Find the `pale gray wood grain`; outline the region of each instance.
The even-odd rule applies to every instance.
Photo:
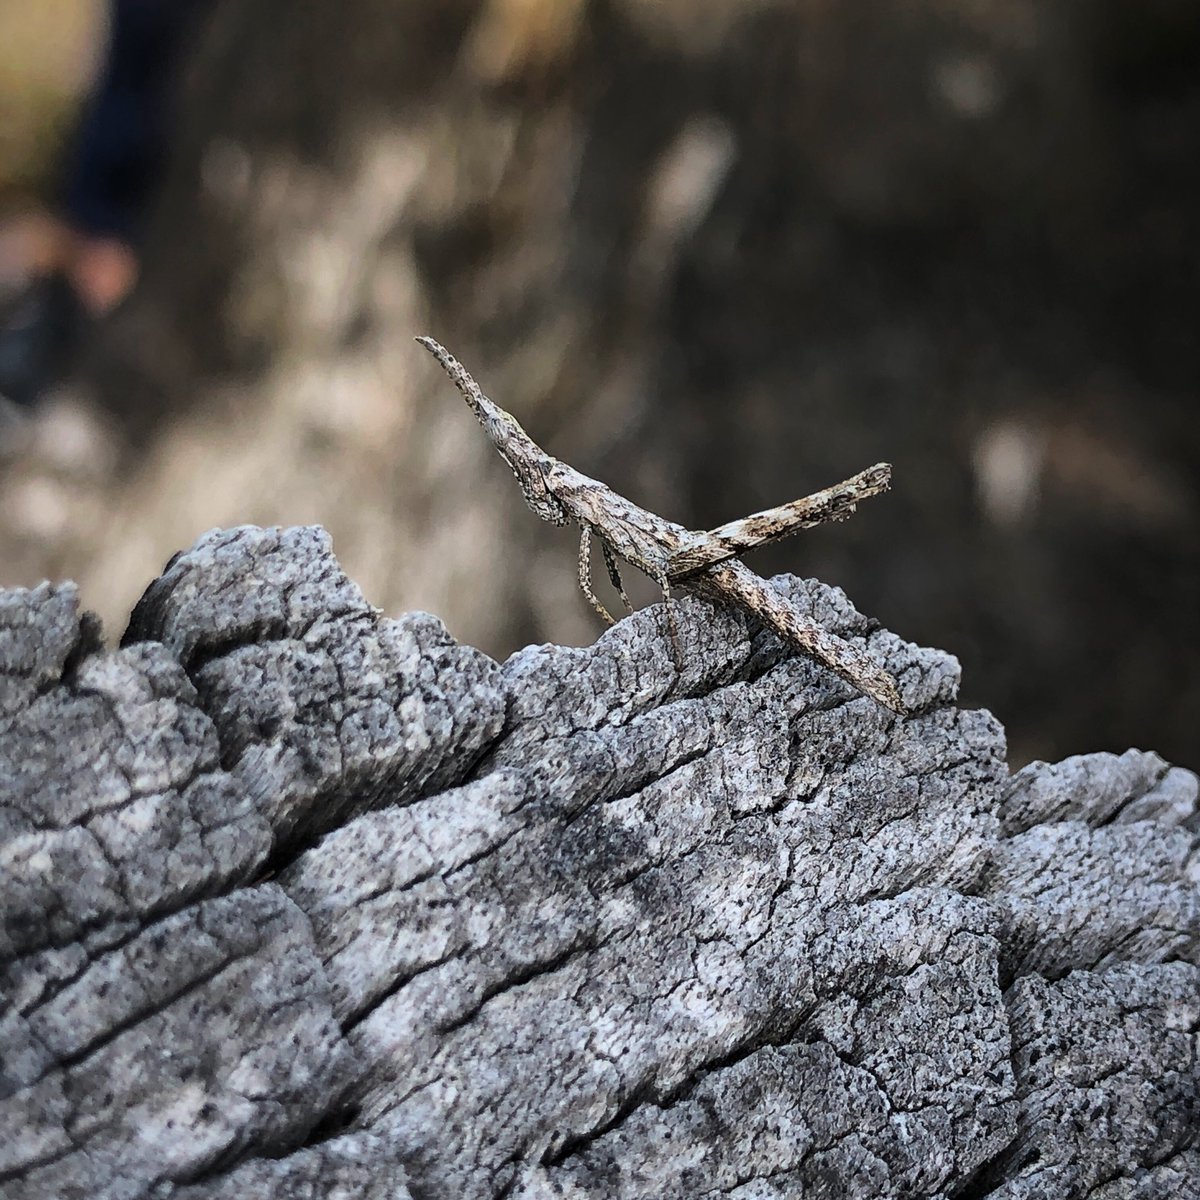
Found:
[[[620,622],[590,648],[529,647],[501,665],[453,641],[432,616],[382,617],[340,571],[322,531],[244,529],[208,534],[149,587],[120,649],[104,650],[69,586],[0,593],[0,947],[0,1193],[16,1198],[417,1197],[1184,1196],[1198,1192],[1196,1039],[1200,1010],[1196,777],[1149,754],[1093,755],[1007,773],[1002,728],[988,713],[956,708],[957,663],[876,627],[833,588],[783,577],[771,583],[800,612],[881,663],[900,681],[910,717],[892,714],[736,611],[691,595],[675,603],[680,661],[659,605]]]

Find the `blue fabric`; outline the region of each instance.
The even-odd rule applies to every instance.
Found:
[[[177,74],[192,29],[213,0],[111,0],[108,53],[98,84],[86,106],[73,151],[67,163],[63,202],[66,218],[81,232],[137,242],[148,202],[161,171],[168,128],[168,114]]]

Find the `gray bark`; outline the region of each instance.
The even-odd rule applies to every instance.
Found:
[[[105,650],[70,585],[0,593],[0,990],[0,1184],[6,1197],[606,1197],[781,1196],[1162,1197],[1200,1194],[1197,1140],[1200,888],[1196,777],[1148,753],[1097,754],[1007,774],[1002,727],[987,712],[956,708],[957,663],[873,626],[835,589],[789,578],[777,582],[834,630],[867,643],[898,677],[914,715],[901,721],[723,608],[684,596],[675,613],[686,660],[678,663],[659,607],[626,619],[589,648],[529,647],[501,665],[453,640],[432,616],[382,617],[341,572],[320,529],[242,529],[206,535],[146,591],[119,649]]]

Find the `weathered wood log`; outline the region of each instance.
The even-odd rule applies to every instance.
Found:
[[[1095,755],[1007,773],[1002,729],[988,713],[955,708],[957,663],[872,626],[836,591],[813,582],[777,581],[832,629],[866,644],[898,677],[913,715],[900,720],[725,609],[684,597],[675,614],[687,661],[677,662],[658,607],[625,619],[587,650],[531,646],[501,665],[456,643],[430,615],[383,618],[339,570],[323,531],[242,529],[210,534],[170,564],[137,605],[120,649],[105,650],[70,585],[0,593],[0,989],[0,1187],[5,1197],[386,1197],[1183,1196],[1200,1194],[1197,778],[1149,754]]]

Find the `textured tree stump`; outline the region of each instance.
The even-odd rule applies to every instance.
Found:
[[[753,1197],[818,1196],[1173,1197],[1200,1194],[1197,779],[1149,754],[1093,755],[1007,774],[1002,730],[987,712],[956,709],[957,663],[876,628],[835,591],[813,582],[778,581],[831,627],[868,645],[898,677],[914,715],[901,721],[727,610],[684,597],[675,614],[687,661],[677,664],[660,608],[638,612],[583,650],[531,646],[501,665],[455,642],[432,616],[381,617],[339,569],[319,528],[210,533],[147,589],[118,651],[104,650],[71,585],[0,593],[0,944],[0,1192],[13,1200],[53,1197]]]

